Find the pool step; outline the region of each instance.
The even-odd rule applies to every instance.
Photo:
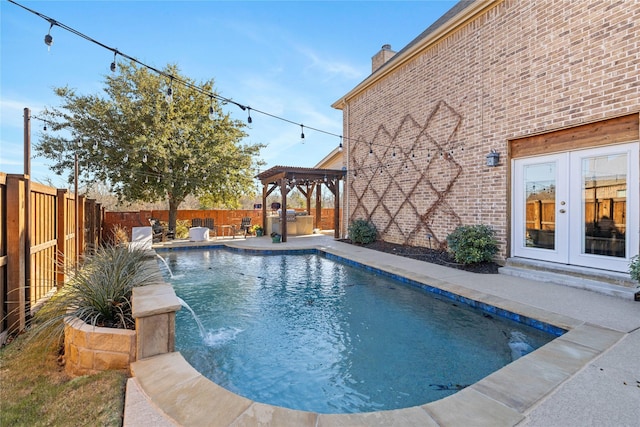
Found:
[[[533,280],[551,283],[583,289],[621,298],[638,300],[640,296],[640,289],[628,274],[617,272],[600,270],[586,267],[574,266],[543,261],[515,257],[508,259],[504,267],[499,269],[499,273]]]

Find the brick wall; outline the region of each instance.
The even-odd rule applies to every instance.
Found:
[[[384,240],[428,247],[430,234],[432,245],[443,245],[447,236],[457,225],[482,223],[494,226],[502,243],[500,257],[506,257],[509,225],[509,177],[508,140],[519,137],[640,111],[640,0],[612,1],[514,1],[501,2],[401,65],[391,73],[360,91],[351,93],[343,105],[345,130],[349,143],[349,170],[346,200],[350,219],[369,218],[377,225]],[[500,167],[486,167],[485,156],[493,149],[501,154]]]

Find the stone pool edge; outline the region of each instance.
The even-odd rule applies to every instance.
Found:
[[[139,387],[142,393],[158,411],[164,414],[177,425],[192,426],[282,425],[301,426],[396,425],[409,426],[470,425],[513,426],[525,419],[527,413],[542,399],[625,336],[625,333],[586,323],[575,319],[433,278],[425,274],[378,262],[371,262],[353,250],[348,253],[332,248],[325,247],[273,250],[248,249],[226,244],[193,247],[199,249],[225,247],[247,253],[315,253],[320,252],[398,277],[402,277],[459,296],[463,302],[467,299],[546,323],[568,332],[526,356],[515,361],[455,394],[434,402],[404,409],[356,414],[322,414],[293,410],[254,402],[230,392],[202,376],[177,352],[140,360],[131,365],[133,387]]]

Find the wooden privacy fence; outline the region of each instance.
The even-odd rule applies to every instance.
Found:
[[[77,198],[67,190],[53,188],[32,182],[23,175],[0,173],[0,303],[2,314],[0,325],[0,344],[6,337],[7,333],[23,330],[35,307],[48,296],[65,283],[67,271],[75,265],[82,254],[101,244],[102,212],[100,204],[81,196]]]

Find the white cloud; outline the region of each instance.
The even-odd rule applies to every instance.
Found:
[[[342,78],[350,80],[356,80],[364,78],[365,76],[363,71],[350,64],[333,59],[323,57],[310,48],[303,46],[296,46],[296,50],[311,62],[306,69],[317,70],[333,78],[333,77]]]

